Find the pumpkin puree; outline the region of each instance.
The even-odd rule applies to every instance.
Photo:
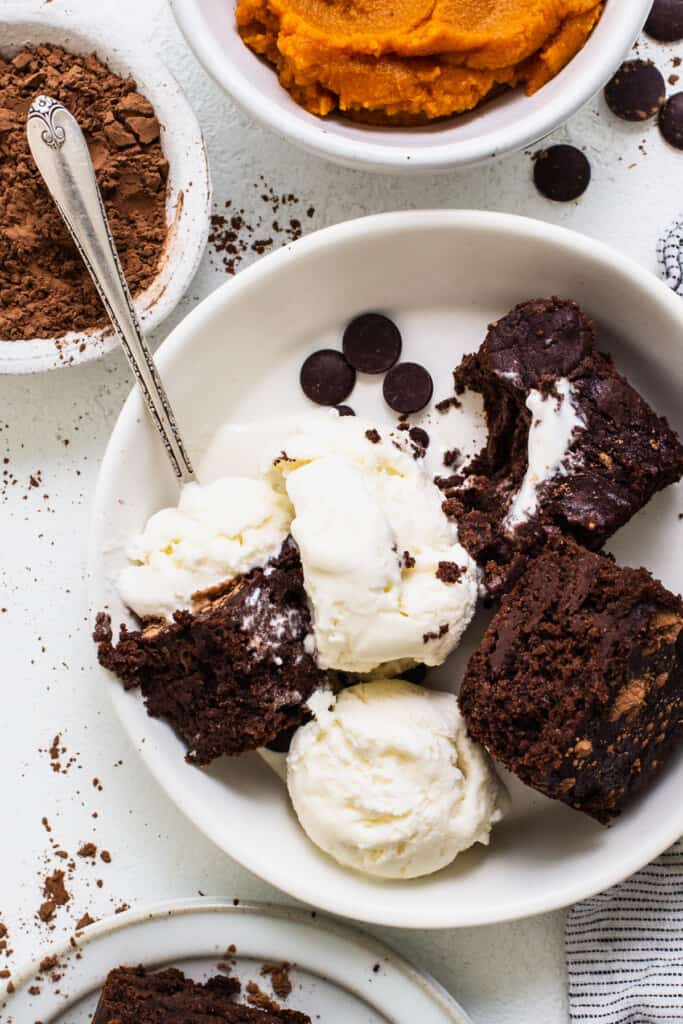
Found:
[[[522,85],[530,95],[556,75],[583,46],[602,13],[603,0],[238,0],[236,14],[239,31],[245,44],[274,65],[281,83],[298,103],[314,114],[325,115],[337,109],[359,120],[377,123],[414,124],[469,110],[504,88]]]

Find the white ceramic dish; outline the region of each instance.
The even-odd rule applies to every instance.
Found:
[[[90,1024],[105,977],[114,966],[142,964],[150,969],[175,965],[197,981],[215,975],[229,945],[236,945],[234,974],[244,983],[252,979],[269,994],[269,983],[259,974],[262,964],[290,962],[293,991],[284,1005],[330,1024],[382,1024],[418,1021],[422,1024],[472,1024],[464,1012],[443,988],[378,941],[325,918],[312,919],[309,913],[277,906],[224,904],[195,899],[133,911],[102,921],[78,933],[74,941],[47,952],[58,957],[60,980],[54,984],[36,962],[14,978],[16,991],[1,1007],[3,1024],[24,1024],[39,1020],[45,1024]]]
[[[303,356],[319,346],[339,345],[342,325],[353,315],[367,309],[383,310],[396,319],[403,331],[405,358],[424,362],[435,377],[435,399],[450,393],[450,372],[464,353],[478,348],[488,322],[529,297],[558,294],[575,298],[599,321],[602,342],[655,407],[681,429],[683,303],[656,278],[596,241],[542,222],[486,212],[438,211],[389,214],[348,222],[310,236],[267,257],[213,293],[179,325],[158,352],[158,362],[193,455],[200,456],[216,428],[226,420],[249,423],[272,413],[296,413],[308,407],[297,382]],[[168,726],[147,717],[141,699],[98,668],[100,684],[108,687],[123,725],[156,778],[181,808],[223,850],[258,875],[300,899],[342,915],[388,925],[422,928],[490,923],[551,910],[601,891],[644,865],[683,833],[683,759],[673,760],[654,786],[610,830],[512,781],[512,810],[494,830],[491,847],[470,850],[444,871],[419,881],[384,883],[347,871],[317,851],[299,830],[282,783],[256,756],[218,761],[207,771],[190,767],[183,761],[184,747]],[[89,564],[92,612],[109,605],[115,623],[128,618],[111,582],[125,561],[121,545],[155,510],[176,502],[176,491],[158,442],[135,392],[125,404],[105,455],[94,502]],[[613,539],[612,547],[622,562],[648,565],[670,588],[679,591],[683,558],[677,514],[683,507],[680,490],[667,489]],[[349,402],[380,424],[388,418],[377,381],[360,380]],[[454,689],[480,630],[472,626],[466,642],[441,672],[442,684]],[[243,471],[244,445],[235,443],[235,469]]]
[[[485,105],[473,113],[420,128],[378,128],[360,125],[339,117],[321,119],[304,111],[280,86],[273,70],[248,50],[239,38],[233,14],[235,4],[225,0],[170,0],[176,19],[193,51],[209,73],[252,118],[309,152],[352,168],[398,173],[437,172],[498,157],[536,142],[563,123],[603,87],[637,38],[651,7],[651,0],[609,0],[600,22],[583,50],[556,78],[530,99],[519,91],[511,92]]]
[[[27,44],[53,43],[77,53],[87,54],[94,51],[118,74],[132,76],[154,107],[162,128],[161,143],[169,164],[169,185],[166,208],[169,235],[159,272],[148,288],[135,301],[144,331],[153,331],[174,308],[190,284],[203,253],[208,235],[211,190],[207,161],[201,130],[193,111],[173,76],[154,54],[119,36],[115,27],[96,21],[76,21],[70,11],[61,11],[39,0],[3,5],[0,12],[0,53],[5,57]],[[109,327],[97,332],[68,334],[59,339],[0,340],[0,373],[28,373],[68,366],[98,358],[119,344]]]

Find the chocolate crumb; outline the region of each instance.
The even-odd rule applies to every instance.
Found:
[[[262,965],[261,972],[262,976],[270,976],[271,984],[276,995],[282,1000],[286,1000],[291,993],[293,986],[289,974],[291,966],[287,961],[280,963],[267,963]]]
[[[460,579],[465,571],[464,568],[453,562],[443,561],[439,561],[436,573],[436,577],[443,582],[447,584],[456,584]]]
[[[376,444],[381,441],[381,436],[377,430],[372,428],[365,431],[365,436],[371,443]]]

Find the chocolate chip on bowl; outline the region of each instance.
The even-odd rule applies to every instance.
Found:
[[[50,11],[37,22],[12,11],[3,16],[0,56],[0,372],[23,373],[71,365],[103,355],[117,344],[88,274],[50,199],[27,148],[26,115],[32,100],[47,91],[73,109],[85,131],[117,247],[144,329],[154,329],[177,303],[189,283],[203,251],[208,230],[209,181],[200,129],[192,112],[174,80],[152,54],[140,52],[114,37],[108,26],[75,29],[68,15]]]

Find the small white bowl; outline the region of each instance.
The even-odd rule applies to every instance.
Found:
[[[575,298],[600,325],[600,347],[611,352],[631,381],[680,432],[683,428],[680,394],[683,389],[683,302],[651,274],[597,241],[546,223],[495,213],[444,210],[387,214],[344,223],[313,234],[262,259],[211,294],[179,324],[158,351],[157,362],[196,465],[215,431],[226,421],[254,425],[235,444],[230,464],[221,472],[246,472],[238,464],[264,417],[298,415],[310,408],[297,380],[305,356],[319,347],[339,347],[343,325],[362,310],[379,309],[396,319],[403,336],[405,358],[425,364],[434,378],[436,399],[452,393],[452,370],[464,353],[478,349],[489,323],[521,301],[546,294]],[[93,664],[94,680],[107,687],[125,730],[158,782],[192,821],[229,855],[262,878],[297,898],[334,913],[387,926],[433,928],[492,923],[552,910],[600,892],[648,863],[683,833],[683,749],[671,758],[664,771],[609,829],[509,778],[511,809],[493,831],[490,847],[468,850],[438,874],[409,881],[386,882],[345,869],[314,848],[298,825],[282,781],[256,756],[220,759],[203,771],[185,763],[183,744],[166,723],[148,717],[139,693],[126,692],[117,679]],[[114,624],[131,621],[112,583],[125,563],[124,545],[157,509],[177,501],[177,488],[139,394],[133,392],[123,408],[104,457],[94,499],[89,559],[91,613],[109,608]],[[612,539],[610,547],[621,564],[647,565],[671,590],[680,591],[683,564],[679,515],[683,487],[666,489]],[[348,402],[379,427],[394,422],[375,379],[363,374]],[[462,646],[432,680],[455,690],[482,621],[467,632]]]
[[[154,330],[177,304],[187,289],[198,267],[208,236],[211,191],[207,159],[200,126],[186,98],[168,69],[149,51],[132,45],[107,24],[52,9],[41,0],[3,6],[0,12],[0,53],[6,57],[26,45],[53,44],[79,54],[96,53],[117,75],[134,77],[140,90],[152,103],[161,126],[161,144],[169,165],[169,180],[166,204],[166,216],[169,232],[159,271],[147,289],[137,297],[135,305],[145,333]],[[30,373],[68,366],[99,358],[119,344],[110,327],[91,332],[72,332],[60,338],[38,338],[13,341],[0,340],[0,373]]]
[[[170,0],[179,26],[203,66],[250,116],[308,152],[351,168],[395,173],[440,172],[494,158],[537,142],[560,125],[602,88],[633,45],[648,15],[653,0],[608,0],[603,16],[585,47],[554,80],[530,98],[519,90],[512,91],[468,114],[419,128],[380,128],[361,125],[338,116],[321,119],[298,106],[280,85],[273,69],[247,49],[238,33],[233,12],[235,4],[224,0]]]

